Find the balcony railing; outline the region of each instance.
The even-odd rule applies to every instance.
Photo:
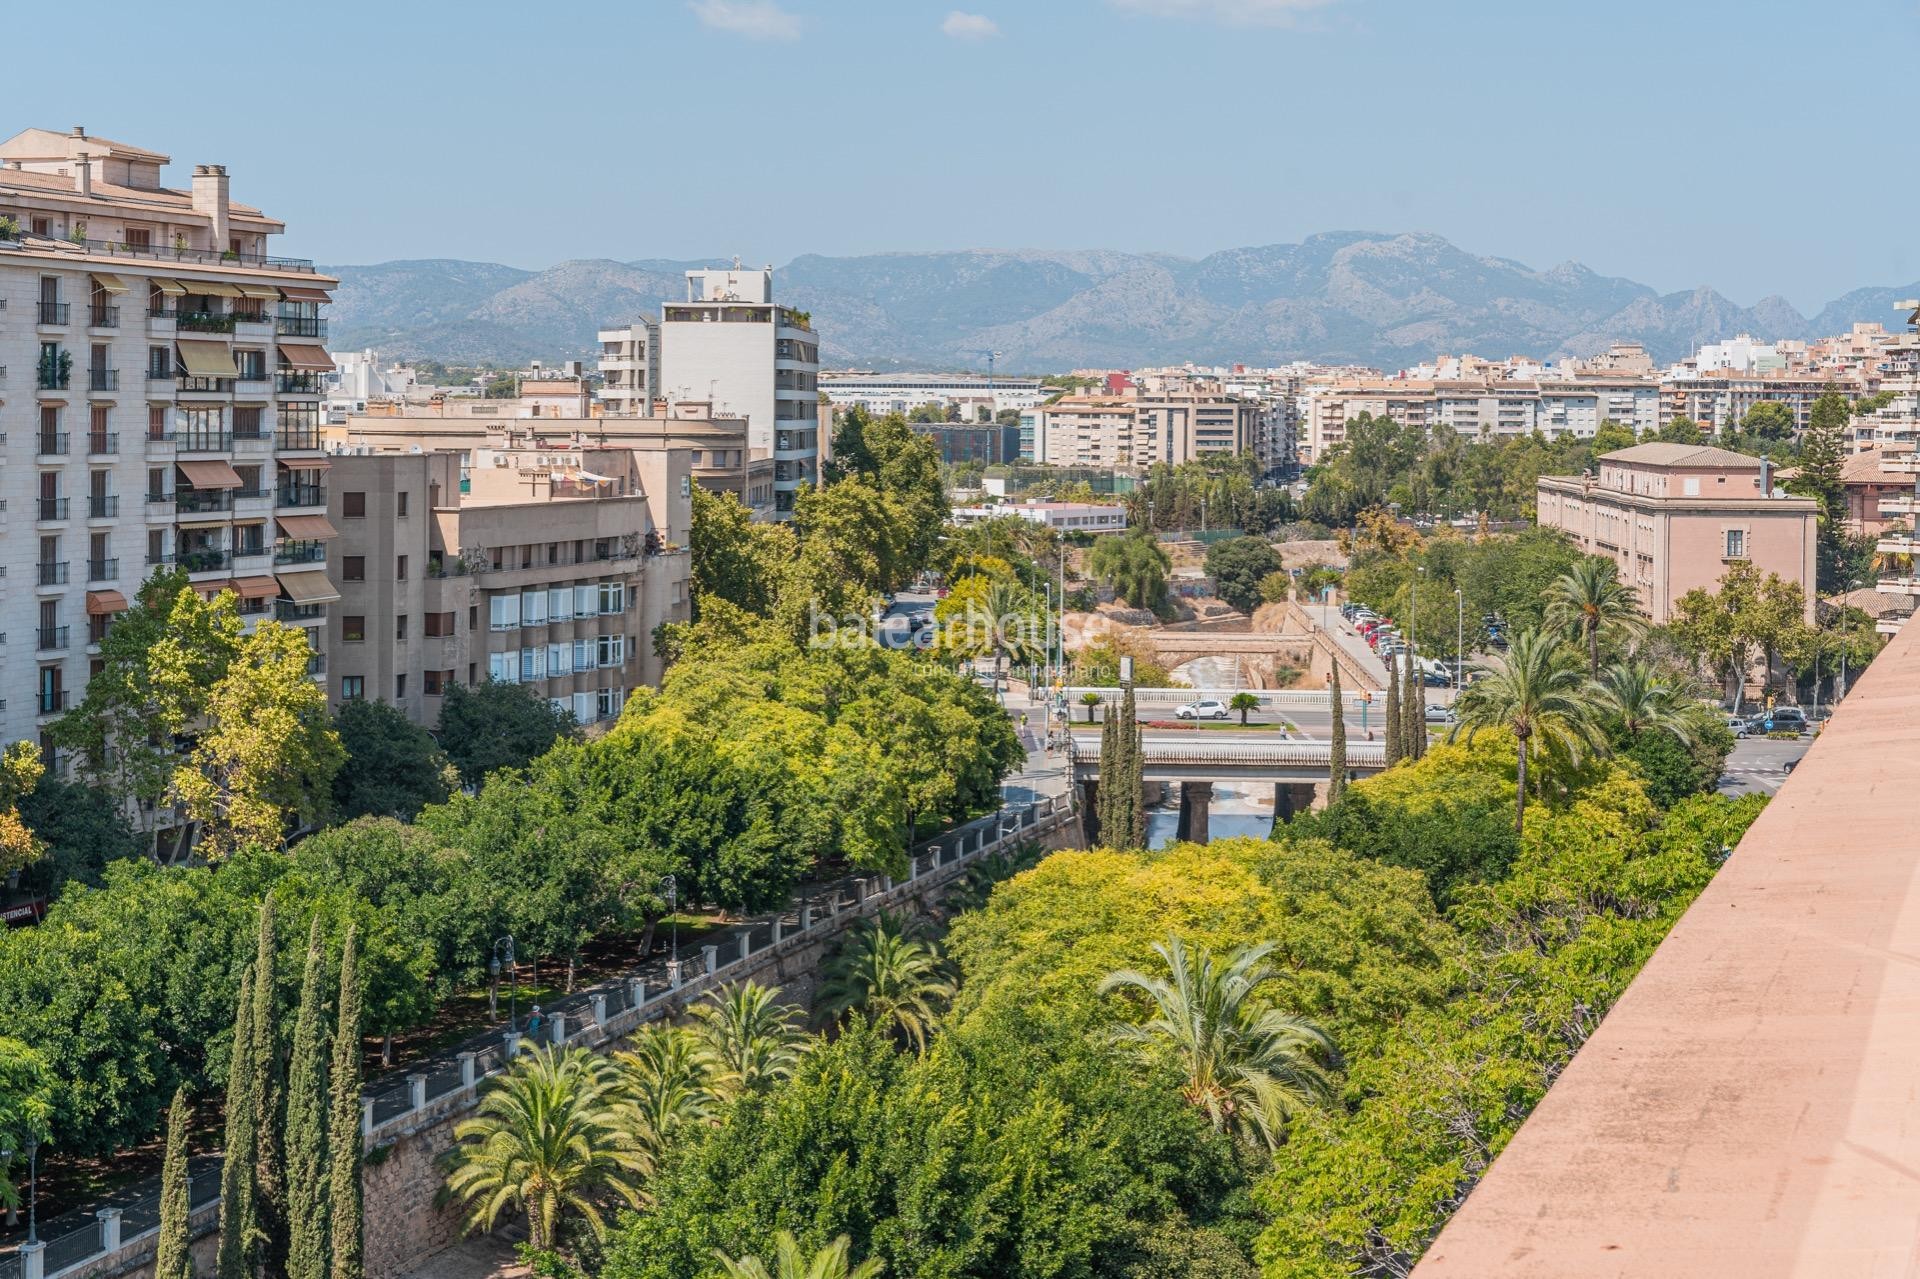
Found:
[[[148,567],[156,567],[171,566],[175,561],[175,557],[169,554],[159,553],[149,551],[145,558],[145,562]]]
[[[160,505],[172,503],[175,499],[175,495],[171,492],[161,491],[149,491],[146,495],[146,502],[150,505]]]
[[[197,573],[231,569],[232,557],[228,551],[218,548],[184,549],[177,554],[177,562],[183,570],[189,573]]]
[[[277,505],[284,507],[302,507],[325,506],[327,501],[325,486],[320,484],[281,483],[276,494]]]
[[[66,709],[66,698],[67,690],[63,689],[40,690],[37,701],[38,713],[43,715],[61,712]],[[58,647],[66,647],[64,643]]]
[[[48,498],[39,498],[39,519],[43,521],[64,520],[69,517],[69,499],[64,497]]]
[[[71,381],[71,368],[65,361],[52,365],[42,364],[37,369],[37,387],[42,390],[61,390],[69,388]]]
[[[183,312],[177,313],[176,324],[179,329],[184,331],[214,333],[232,333],[236,318],[233,314],[205,311]]]
[[[273,323],[273,318],[264,313],[247,311],[232,312],[232,319],[235,325],[268,325]]]
[[[110,456],[119,454],[118,433],[90,433],[88,437],[88,454],[96,456]]]
[[[280,372],[276,378],[276,389],[279,394],[319,394],[322,390],[320,375],[312,372]]]
[[[181,514],[192,514],[213,513],[230,511],[232,506],[230,493],[226,490],[177,490],[176,495],[176,511]]]
[[[61,585],[68,583],[70,565],[66,562],[42,562],[37,565],[38,575],[38,584],[42,586]]]
[[[325,604],[298,605],[288,600],[277,600],[275,611],[276,619],[283,622],[302,622],[322,620],[326,617]]]
[[[64,650],[69,647],[70,626],[37,627],[37,648],[41,651],[51,651]]]
[[[313,450],[321,447],[320,432],[318,425],[289,426],[282,423],[277,430],[277,447],[282,450]]]
[[[146,371],[146,378],[149,384],[166,384],[176,382],[176,371],[170,368],[150,368]]]
[[[281,315],[277,318],[276,325],[277,335],[285,337],[322,338],[327,337],[327,320],[318,317]]]
[[[89,518],[100,519],[117,517],[119,512],[119,500],[117,495],[96,495],[89,498]]]
[[[119,370],[104,368],[89,368],[89,389],[95,391],[117,391],[119,387]]]
[[[236,442],[243,441],[257,442],[267,440],[269,436],[264,427],[257,423],[246,425],[236,423],[232,430],[232,437]]]
[[[89,559],[88,564],[88,582],[103,582],[116,580],[119,575],[119,561],[116,557],[105,559]]]
[[[324,563],[327,557],[325,542],[319,541],[280,541],[274,548],[274,562],[278,565]]]
[[[168,305],[162,304],[160,305],[149,305],[147,313],[149,320],[171,322],[176,321],[178,313],[177,309]]]
[[[87,239],[82,246],[87,252],[100,255],[174,262],[271,269],[308,274],[315,273],[313,262],[308,260],[220,250],[162,245],[130,245],[122,242]]]
[[[233,436],[230,430],[203,430],[195,429],[175,433],[175,444],[180,451],[220,452],[231,452]]]
[[[89,322],[91,327],[100,328],[114,328],[119,326],[120,312],[118,306],[104,305],[94,305],[90,307]]]
[[[246,542],[233,547],[231,553],[234,560],[238,560],[265,557],[270,549],[263,543]]]
[[[323,676],[327,671],[326,653],[315,653],[310,656],[307,666],[307,673],[311,676]]]
[[[177,389],[182,392],[220,393],[232,393],[234,378],[194,376],[181,376],[176,379]]]
[[[38,444],[37,453],[42,456],[64,456],[70,452],[70,434],[63,432],[41,431],[38,436]]]
[[[70,321],[70,304],[42,300],[39,304],[39,323],[43,325],[67,325]]]

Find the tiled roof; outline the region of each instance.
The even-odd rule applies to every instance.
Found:
[[[1715,446],[1656,442],[1649,442],[1601,455],[1601,461],[1664,466],[1721,466],[1760,470],[1761,459]]]

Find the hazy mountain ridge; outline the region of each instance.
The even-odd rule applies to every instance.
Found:
[[[1630,279],[1602,276],[1573,261],[1539,271],[1509,259],[1471,254],[1435,235],[1333,232],[1286,244],[1227,249],[1199,259],[1098,250],[969,250],[835,258],[807,254],[776,270],[776,297],[813,315],[826,364],[848,366],[984,369],[989,350],[1003,371],[1142,365],[1177,361],[1282,363],[1297,359],[1368,364],[1392,370],[1449,352],[1558,358],[1590,354],[1617,340],[1641,341],[1662,361],[1682,358],[1698,345],[1746,331],[1764,338],[1804,338],[1842,331],[1857,319],[1893,324],[1892,300],[1920,293],[1920,285],[1854,289],[1808,319],[1778,296],[1742,308],[1708,287],[1663,295]],[[620,323],[684,296],[683,271],[721,260],[567,261],[537,272],[487,263],[425,259],[322,269],[342,279],[331,313],[334,347],[374,347],[387,356],[469,362],[592,357],[598,327]]]

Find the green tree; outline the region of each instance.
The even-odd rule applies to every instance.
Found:
[[[1647,625],[1636,591],[1618,580],[1615,562],[1598,556],[1584,556],[1546,590],[1545,624],[1556,636],[1583,645],[1588,655],[1590,677],[1600,676],[1600,642],[1603,633],[1610,631],[1632,637],[1643,633]]]
[[[1689,743],[1693,730],[1689,714],[1689,704],[1652,664],[1638,660],[1630,660],[1609,666],[1596,682],[1593,695],[1598,713],[1616,720],[1625,734],[1632,738],[1649,731],[1668,733],[1684,745]]]
[[[168,1125],[161,1179],[158,1232],[154,1268],[155,1279],[192,1279],[193,1269],[189,1248],[191,1241],[188,1160],[188,1139],[192,1120],[189,1094],[184,1084],[176,1091],[168,1112]]]
[[[217,1266],[218,1279],[251,1279],[259,1224],[255,1209],[255,1167],[258,1156],[254,1061],[254,970],[249,966],[242,978],[237,998],[233,1036],[234,1048],[228,1074],[221,1182],[220,1237]]]
[[[1298,1106],[1325,1102],[1332,1094],[1330,1067],[1336,1055],[1330,1038],[1315,1024],[1258,1003],[1254,993],[1272,974],[1265,961],[1274,944],[1237,947],[1220,962],[1205,948],[1194,954],[1177,934],[1153,948],[1167,968],[1167,978],[1129,969],[1110,973],[1099,985],[1100,994],[1126,989],[1144,995],[1152,1015],[1142,1023],[1125,1022],[1115,1029],[1116,1036],[1147,1055],[1171,1054],[1185,1078],[1183,1098],[1203,1112],[1217,1132],[1232,1129],[1270,1149],[1284,1142],[1287,1120]]]
[[[1329,762],[1328,803],[1336,802],[1346,788],[1348,772],[1343,700],[1337,660],[1331,667],[1328,684],[1331,715],[1329,746]]]
[[[1128,685],[1123,694],[1121,704],[1103,723],[1101,764],[1096,822],[1102,846],[1127,849],[1144,847],[1147,838],[1142,785],[1144,754],[1133,688]]]
[[[1269,541],[1261,537],[1239,537],[1214,542],[1208,549],[1205,558],[1205,570],[1216,582],[1216,593],[1221,599],[1244,613],[1252,614],[1261,602],[1261,581],[1282,569],[1281,559]]]
[[[1636,442],[1636,437],[1632,429],[1610,418],[1601,422],[1592,440],[1593,453],[1598,456],[1632,447]]]
[[[1792,409],[1785,404],[1774,401],[1763,401],[1754,405],[1740,421],[1740,433],[1764,445],[1775,444],[1790,441],[1796,433],[1796,420]]]
[[[1159,612],[1165,605],[1167,575],[1171,570],[1171,560],[1148,530],[1133,530],[1125,534],[1104,536],[1097,541],[1087,561],[1088,572],[1110,587],[1132,607]]]
[[[1249,712],[1259,708],[1260,700],[1257,695],[1246,692],[1239,692],[1234,694],[1229,703],[1230,709],[1238,712],[1243,726],[1247,725]]]
[[[288,1072],[285,1129],[288,1279],[327,1279],[331,1265],[328,1200],[330,1163],[328,1145],[327,1049],[324,1008],[326,1001],[321,923],[317,916],[312,923],[292,1040],[292,1053]]]
[[[907,936],[900,922],[884,914],[856,931],[838,950],[824,971],[817,1002],[821,1012],[828,1020],[840,1021],[855,1013],[862,1014],[923,1054],[942,1007],[952,998],[955,989],[945,974],[943,960],[934,944]]]
[[[530,686],[489,680],[470,689],[457,683],[449,684],[443,702],[439,728],[439,742],[466,786],[477,786],[496,769],[524,767],[559,741],[573,737],[576,725],[571,713],[557,709]]]
[[[850,1238],[843,1234],[826,1246],[810,1253],[804,1253],[794,1235],[790,1231],[782,1230],[775,1234],[775,1262],[771,1268],[758,1257],[731,1258],[716,1248],[715,1253],[726,1279],[874,1279],[884,1271],[884,1262],[874,1259],[855,1264],[849,1260]]]
[[[102,788],[77,782],[65,782],[43,775],[33,789],[18,801],[18,814],[28,831],[46,847],[44,855],[23,869],[21,885],[53,900],[71,883],[98,887],[105,867],[114,861],[146,855],[147,843],[130,825],[123,807]]]
[[[1797,472],[1787,487],[1794,493],[1814,499],[1819,504],[1817,568],[1818,588],[1823,592],[1844,591],[1850,587],[1846,492],[1842,474],[1844,459],[1849,450],[1848,437],[1852,415],[1849,403],[1839,391],[1829,389],[1816,398],[1811,410],[1809,426],[1802,440]]]
[[[257,1230],[254,1263],[270,1275],[282,1274],[286,1263],[289,1225],[284,1127],[286,1108],[286,1076],[278,971],[276,902],[270,893],[260,903],[254,964],[253,1007],[247,1028],[252,1041],[247,1051],[252,1077],[247,1099],[253,1110],[251,1144],[255,1152],[251,1209]]]
[[[654,1023],[641,1027],[630,1039],[630,1048],[613,1055],[621,1095],[629,1110],[628,1133],[633,1137],[643,1175],[653,1176],[677,1141],[708,1117],[717,1098],[707,1084],[711,1065],[694,1033],[680,1027]]]
[[[1496,728],[1512,733],[1516,742],[1515,830],[1523,832],[1530,759],[1545,754],[1572,761],[1603,746],[1595,725],[1593,700],[1582,675],[1549,633],[1529,630],[1515,637],[1505,657],[1494,659],[1482,676],[1463,690],[1455,705],[1459,720],[1449,737],[1464,733],[1469,743],[1481,729]]]
[[[344,752],[344,761],[332,784],[333,815],[342,821],[372,814],[412,821],[426,805],[444,802],[458,781],[458,775],[429,732],[410,722],[403,711],[382,701],[352,700],[341,705],[333,723]]]
[[[1706,438],[1696,421],[1684,416],[1677,416],[1659,430],[1658,437],[1661,442],[1698,446],[1705,443]]]
[[[560,1238],[563,1215],[578,1215],[597,1239],[605,1236],[606,1223],[599,1199],[609,1193],[632,1206],[639,1204],[638,1176],[643,1170],[641,1157],[620,1107],[612,1065],[586,1049],[527,1045],[506,1072],[487,1087],[473,1116],[457,1124],[447,1187],[452,1197],[468,1207],[468,1229],[490,1231],[509,1207],[527,1213],[530,1246],[537,1251],[552,1249]]]
[[[312,823],[325,812],[343,755],[338,736],[328,724],[325,693],[306,672],[312,651],[304,630],[265,620],[241,640],[224,674],[213,684],[206,701],[207,724],[198,734],[185,766],[174,774],[173,783],[191,818],[200,825],[202,844],[210,858],[226,856],[249,844],[280,847],[291,822]]]
[[[1423,678],[1410,654],[1402,675],[1402,702],[1400,715],[1403,757],[1416,761],[1425,755],[1428,736],[1425,718],[1425,699]]]
[[[38,746],[34,743],[22,741],[8,744],[0,753],[0,875],[14,876],[46,854],[46,843],[21,819],[21,805],[36,789],[44,774]]]
[[[1789,643],[1802,623],[1805,601],[1801,587],[1772,573],[1762,574],[1749,560],[1730,563],[1715,592],[1696,587],[1677,600],[1669,630],[1680,645],[1730,686],[1734,710],[1739,713],[1747,675],[1758,656],[1771,671],[1774,654]]]
[[[1081,694],[1080,698],[1081,704],[1087,708],[1087,723],[1093,723],[1095,708],[1100,705],[1102,698],[1099,693],[1090,690]]]
[[[1400,663],[1390,657],[1386,662],[1387,678],[1383,697],[1384,703],[1385,735],[1384,756],[1386,766],[1391,767],[1406,756],[1402,721],[1403,708],[1399,685]]]
[[[30,1143],[47,1143],[54,1111],[52,1074],[47,1058],[19,1039],[0,1036],[0,1147],[12,1153],[6,1163],[0,1165],[0,1204],[12,1212],[20,1206],[17,1166]]]
[[[771,615],[782,590],[784,579],[797,550],[792,528],[787,523],[755,523],[750,512],[733,493],[716,493],[696,484],[692,492],[693,508],[690,575],[695,617],[709,600],[721,600],[755,615]]]
[[[351,925],[344,936],[337,988],[337,1007],[332,1049],[328,1127],[328,1203],[330,1215],[330,1279],[362,1279],[364,1268],[363,1212],[361,1171],[362,1139],[361,1075],[362,1071],[361,981],[358,965],[358,933]]]
[[[746,981],[713,993],[691,1009],[699,1054],[705,1066],[707,1086],[722,1103],[745,1093],[765,1091],[790,1077],[806,1044],[806,1034],[798,1023],[798,1008],[777,1003],[779,990]]]

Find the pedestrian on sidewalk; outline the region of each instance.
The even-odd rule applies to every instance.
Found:
[[[527,1033],[528,1037],[538,1039],[546,1020],[540,1006],[536,1004],[532,1008],[528,1021]]]

